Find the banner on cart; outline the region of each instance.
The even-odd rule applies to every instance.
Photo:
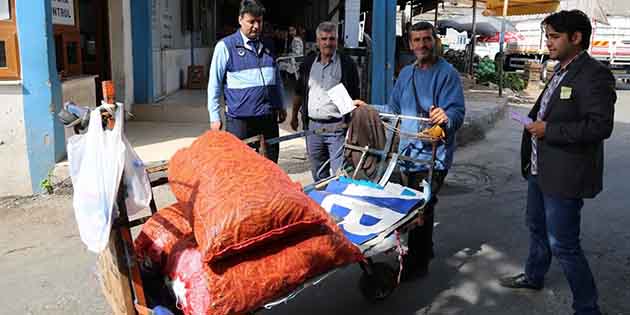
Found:
[[[383,188],[371,187],[351,183],[346,180],[339,180],[330,182],[325,191],[313,191],[309,193],[310,197],[317,202],[329,213],[333,216],[341,219],[338,224],[347,238],[355,244],[360,245],[372,239],[402,219],[410,212],[426,200],[423,193],[394,184],[389,184]]]

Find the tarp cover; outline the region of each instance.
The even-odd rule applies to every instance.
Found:
[[[347,238],[355,244],[360,245],[372,239],[385,230],[389,228],[403,218],[416,207],[420,206],[428,198],[423,193],[392,183],[384,187],[369,186],[343,178],[330,182],[324,191],[313,191],[308,194],[312,198],[334,217],[342,219],[338,224]]]

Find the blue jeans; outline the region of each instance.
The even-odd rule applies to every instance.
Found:
[[[321,134],[310,135],[306,137],[307,150],[311,166],[311,170],[314,181],[318,181],[331,176],[331,168],[334,174],[343,165],[343,145],[345,141],[346,129],[337,129],[337,130]],[[344,123],[343,122],[327,123],[316,122],[311,120],[308,125],[309,130],[319,129],[324,127],[329,128],[334,128]],[[321,169],[326,161],[330,160],[330,164]]]
[[[598,295],[593,276],[580,244],[580,223],[581,219],[580,212],[584,204],[582,199],[566,199],[544,195],[540,189],[537,177],[530,175],[528,182],[527,209],[526,218],[530,234],[530,247],[525,269],[526,278],[534,284],[543,285],[545,275],[548,271],[552,260],[552,254],[558,260],[569,283],[573,296],[573,307],[577,315],[593,314],[597,315],[601,314],[597,303]]]

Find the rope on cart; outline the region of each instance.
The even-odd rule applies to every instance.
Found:
[[[400,284],[403,270],[403,263],[404,257],[407,253],[405,249],[403,247],[401,241],[400,234],[398,230],[395,231],[396,241],[396,249],[398,253],[399,267],[399,269],[397,277],[397,284]]]
[[[383,122],[384,127],[387,129],[405,137],[412,138],[417,138],[426,140],[431,141],[436,141],[441,140],[441,139],[429,136],[422,133],[412,133],[403,131],[399,128],[385,122]]]

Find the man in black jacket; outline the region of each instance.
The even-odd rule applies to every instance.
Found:
[[[614,120],[614,105],[616,101],[615,82],[610,70],[587,54],[592,29],[589,18],[580,10],[557,12],[547,17],[542,23],[545,30],[550,58],[558,60],[554,75],[537,101],[529,115],[533,122],[527,125],[523,134],[521,154],[523,176],[528,180],[528,190],[526,219],[530,234],[530,247],[524,273],[501,279],[500,284],[510,288],[541,289],[553,255],[558,260],[570,285],[574,300],[573,305],[576,314],[601,314],[597,302],[598,295],[593,276],[580,244],[580,212],[583,205],[583,198],[593,198],[602,190],[603,164],[603,141],[611,136]]]
[[[296,88],[296,95],[293,101],[293,109],[291,123],[292,130],[297,130],[299,124],[298,113],[302,115],[303,128],[312,130],[326,128],[332,131],[321,134],[307,136],[306,141],[312,174],[315,181],[329,177],[331,171],[336,172],[341,166],[343,162],[343,146],[346,130],[342,127],[347,121],[347,117],[343,117],[327,94],[327,90],[342,82],[353,100],[359,98],[359,79],[356,63],[349,57],[337,51],[337,24],[330,22],[322,22],[316,30],[319,54],[306,57],[299,70],[299,78]],[[324,165],[330,158],[330,165]]]

